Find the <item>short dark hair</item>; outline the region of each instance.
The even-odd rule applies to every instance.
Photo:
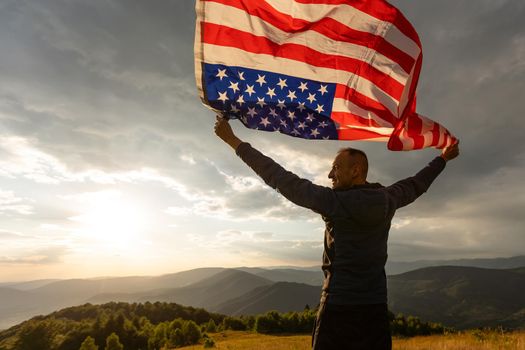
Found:
[[[366,180],[368,169],[368,160],[367,156],[365,152],[361,150],[349,147],[346,148],[342,148],[337,152],[340,153],[347,152],[349,155],[353,157],[357,156],[358,159],[360,159],[360,162],[363,168],[363,174]]]

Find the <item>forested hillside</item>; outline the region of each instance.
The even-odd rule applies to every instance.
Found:
[[[281,313],[274,311],[254,316],[232,317],[209,312],[203,309],[182,306],[171,303],[151,303],[147,302],[143,304],[111,303],[100,305],[87,304],[61,310],[48,315],[35,317],[0,333],[0,350],[85,350],[104,349],[111,344],[112,349],[132,349],[153,350],[165,347],[174,348],[200,343],[211,346],[213,341],[207,334],[228,330],[252,331],[267,334],[277,333],[300,334],[307,334],[311,332],[317,312],[306,306],[302,312]],[[422,322],[416,318],[390,315],[393,333],[408,336],[423,334],[442,334],[447,330],[439,324]]]

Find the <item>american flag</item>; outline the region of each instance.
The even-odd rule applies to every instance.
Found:
[[[421,42],[414,28],[396,8],[382,0],[196,0],[197,21],[195,45],[195,63],[197,84],[203,103],[218,113],[241,121],[246,127],[267,131],[277,131],[292,136],[311,139],[366,140],[387,142],[390,150],[408,150],[429,147],[443,148],[456,142],[456,138],[446,129],[437,123],[416,113],[416,89],[422,62]]]

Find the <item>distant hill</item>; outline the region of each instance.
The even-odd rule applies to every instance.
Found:
[[[209,277],[188,286],[180,288],[160,289],[137,293],[126,293],[106,294],[96,295],[86,301],[92,303],[105,303],[111,301],[136,302],[154,301],[169,302],[174,302],[184,305],[190,305],[196,307],[210,308],[227,300],[238,297],[258,287],[271,285],[273,282],[262,277],[234,269],[226,269]]]
[[[308,305],[313,309],[318,305],[320,296],[320,286],[312,286],[298,283],[282,282],[278,282],[268,286],[263,286],[255,289],[239,297],[227,301],[215,307],[211,310],[219,313],[231,315],[252,315],[264,313],[270,310],[275,310],[280,312],[301,311]]]
[[[131,302],[158,301],[173,302],[189,306],[202,307],[214,311],[235,314],[264,312],[266,307],[281,311],[300,310],[307,304],[313,307],[317,306],[323,276],[321,270],[293,268],[244,268],[234,269],[215,267],[197,269],[158,276],[138,276],[89,279],[47,280],[0,284],[0,329],[4,329],[36,315],[49,313],[64,308],[89,302],[98,304],[114,301]],[[510,265],[511,269],[486,269],[462,267],[430,267],[389,277],[390,300],[394,311],[417,315],[429,321],[439,321],[451,326],[467,327],[482,325],[504,325],[508,327],[525,326],[525,302],[517,291],[522,292],[525,278],[525,264],[520,266],[523,257],[500,259],[480,259],[451,261],[451,264],[482,264],[501,267]],[[426,261],[419,264],[429,264],[434,262]]]
[[[387,275],[394,275],[427,267],[438,266],[457,266],[474,267],[494,269],[510,269],[514,268],[525,267],[525,256],[514,256],[516,257],[498,258],[474,259],[441,260],[422,260],[410,262],[388,261],[386,267],[386,271]]]
[[[259,268],[239,268],[239,269],[265,278],[275,282],[291,282],[307,284],[311,285],[316,286],[322,285],[324,276],[320,266],[316,270],[302,270],[298,268],[267,269]]]
[[[271,285],[273,282],[267,279],[242,271],[233,269],[220,272],[215,275],[191,285],[183,288],[166,290],[159,294],[143,297],[140,301],[153,301],[176,302],[180,304],[208,308],[223,302],[231,298],[238,297],[258,287]]]
[[[502,270],[452,266],[425,268],[389,277],[389,304],[392,311],[415,315],[427,320],[431,320],[459,328],[466,328],[488,326],[502,326],[512,328],[525,328],[525,277],[522,269]]]
[[[59,279],[44,279],[42,280],[27,281],[21,282],[14,282],[0,283],[0,288],[5,287],[7,287],[15,289],[24,291],[33,289],[44,286],[53,282],[59,281]]]

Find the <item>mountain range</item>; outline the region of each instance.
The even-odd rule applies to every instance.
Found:
[[[97,304],[112,301],[137,302],[156,301],[173,302],[184,305],[204,308],[210,311],[231,315],[259,314],[273,309],[282,312],[302,310],[307,305],[313,308],[318,305],[323,274],[310,268],[226,268],[216,267],[197,269],[159,276],[140,276],[90,279],[46,280],[0,284],[0,329],[7,328],[33,316],[52,312],[65,307],[89,303]],[[393,312],[417,316],[427,321],[434,321],[458,328],[464,328],[499,325],[510,328],[524,328],[525,322],[525,268],[513,266],[522,262],[525,267],[525,257],[517,257],[512,259],[472,260],[473,265],[512,267],[504,269],[484,268],[470,266],[435,266],[419,268],[411,271],[389,276],[389,306]],[[420,264],[431,264],[435,262],[420,262]],[[446,265],[454,265],[454,262],[448,261]],[[456,262],[464,265],[465,260]]]

